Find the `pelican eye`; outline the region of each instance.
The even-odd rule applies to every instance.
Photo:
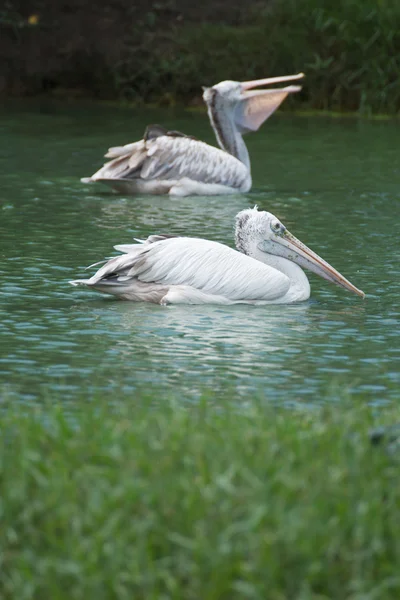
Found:
[[[280,222],[278,221],[274,221],[276,222],[271,223],[271,228],[274,233],[278,233],[284,230],[284,228]]]

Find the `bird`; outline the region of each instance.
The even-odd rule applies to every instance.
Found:
[[[290,233],[278,218],[266,211],[259,211],[257,206],[239,212],[236,216],[235,231],[236,250],[216,241],[191,237],[164,235],[150,235],[146,240],[136,239],[137,243],[117,245],[113,247],[122,254],[91,265],[88,269],[104,263],[93,276],[88,279],[69,281],[74,286],[83,286],[130,301],[146,301],[162,305],[185,304],[218,304],[223,305],[246,304],[256,305],[273,304],[286,304],[304,301],[310,297],[310,285],[303,268],[307,268],[327,280],[361,297],[366,295],[329,264]]]
[[[142,140],[109,149],[105,156],[111,160],[91,176],[80,178],[83,183],[101,182],[124,194],[145,194],[179,196],[200,195],[210,196],[248,192],[252,185],[249,155],[242,136],[246,133],[258,130],[261,125],[279,106],[288,95],[300,91],[301,87],[297,85],[290,85],[282,88],[254,90],[260,86],[302,79],[304,73],[242,82],[226,80],[203,90],[203,98],[206,104],[210,121],[220,149],[177,131],[169,131],[160,125],[149,125],[146,129]]]

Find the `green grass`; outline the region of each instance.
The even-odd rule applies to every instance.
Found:
[[[172,402],[146,407],[127,398],[125,406],[85,405],[71,414],[59,406],[36,409],[6,409],[2,414],[0,460],[0,597],[6,599],[159,599],[228,600],[241,599],[280,600],[295,599],[380,600],[397,598],[400,594],[399,461],[382,446],[371,446],[367,431],[376,423],[390,423],[400,418],[399,408],[380,408],[376,416],[373,408],[339,403],[327,408],[291,411],[257,404],[240,412],[226,402],[224,411],[206,403],[185,408]]]
[[[2,92],[28,94],[91,95],[100,99],[116,99],[142,103],[171,104],[178,103],[201,105],[201,85],[212,85],[225,79],[242,80],[304,71],[306,75],[302,93],[286,100],[282,109],[307,109],[357,112],[363,115],[400,113],[400,2],[396,0],[340,0],[330,2],[318,0],[252,0],[233,11],[229,2],[219,2],[214,21],[214,0],[203,0],[207,21],[200,6],[186,14],[184,4],[172,0],[148,3],[147,7],[140,8],[135,5],[121,9],[123,2],[119,0],[111,14],[100,11],[96,20],[90,3],[85,3],[71,20],[71,11],[64,7],[54,8],[54,2],[43,0],[37,8],[38,23],[31,25],[15,0],[11,0],[0,14],[0,26],[5,30],[4,52],[7,59]],[[88,40],[82,33],[87,30],[86,20],[94,25]],[[40,59],[51,51],[55,48],[50,61]]]

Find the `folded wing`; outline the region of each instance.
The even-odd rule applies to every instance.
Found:
[[[258,300],[273,300],[282,296],[286,293],[290,285],[289,279],[282,273],[254,259],[216,242],[193,238],[176,237],[163,240],[153,243],[134,246],[133,251],[111,259],[88,281],[92,284],[109,281],[116,285],[129,285],[129,281],[136,280],[142,282],[162,284],[166,286],[185,285],[207,293],[223,296],[233,301],[245,299]]]
[[[236,188],[240,188],[249,176],[248,168],[233,156],[222,150],[190,137],[174,132],[169,132],[164,134],[156,135],[125,146],[110,148],[105,157],[114,159],[107,163],[89,179],[93,181],[100,179],[139,179],[147,181],[155,180],[176,181],[185,177],[195,181],[218,184]]]

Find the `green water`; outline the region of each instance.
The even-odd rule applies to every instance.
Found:
[[[330,397],[329,391],[338,387],[377,403],[391,402],[398,397],[400,268],[399,263],[400,213],[399,122],[275,116],[256,134],[247,138],[252,163],[254,187],[250,194],[223,198],[194,198],[126,197],[115,195],[106,188],[80,184],[79,177],[91,175],[102,163],[102,155],[109,146],[138,140],[147,123],[158,122],[214,143],[206,115],[188,112],[117,110],[110,107],[74,106],[47,104],[5,106],[0,113],[1,213],[1,389],[4,397],[25,403],[53,397],[67,401],[91,400],[106,392],[112,399],[118,394],[134,401],[136,390],[146,388],[160,399],[165,393],[178,391],[182,401],[196,401],[201,390],[210,389],[217,403],[220,392],[232,389],[232,398],[249,402],[256,393],[273,402],[318,402]],[[368,295],[364,301],[311,274],[312,299],[299,305],[259,307],[161,306],[123,302],[68,285],[68,280],[84,276],[84,267],[114,253],[111,246],[156,232],[202,236],[232,245],[234,215],[241,209],[255,204],[278,215],[291,231],[333,265]]]

